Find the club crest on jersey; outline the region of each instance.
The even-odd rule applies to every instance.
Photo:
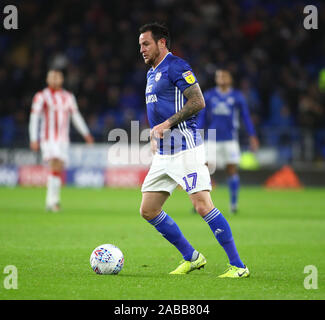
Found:
[[[159,72],[155,75],[155,80],[157,83],[160,79],[162,74],[163,73]]]
[[[227,103],[231,105],[233,105],[235,101],[233,97],[228,97],[227,99]]]
[[[188,72],[184,72],[182,75],[185,80],[188,84],[192,84],[195,83],[196,80],[195,77],[191,71],[186,71]]]

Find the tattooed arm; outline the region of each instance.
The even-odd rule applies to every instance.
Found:
[[[186,103],[180,111],[175,114],[167,120],[170,124],[170,127],[172,127],[196,114],[202,109],[205,107],[205,103],[200,87],[198,83],[197,83],[184,90],[184,95],[187,99]]]
[[[151,136],[155,136],[157,138],[163,138],[163,131],[169,129],[174,126],[181,122],[186,120],[192,116],[196,114],[205,107],[205,102],[200,87],[198,83],[197,83],[184,90],[183,94],[187,99],[186,103],[181,110],[176,113],[164,122],[154,127],[151,131]]]

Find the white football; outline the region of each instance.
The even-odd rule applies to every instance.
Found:
[[[95,248],[92,253],[90,257],[90,263],[91,267],[95,273],[100,274],[118,274],[122,270],[124,263],[124,257],[122,252],[119,248],[112,244],[104,244]]]

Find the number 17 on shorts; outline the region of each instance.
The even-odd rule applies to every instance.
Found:
[[[184,183],[185,183],[186,191],[186,192],[190,192],[192,190],[196,188],[197,180],[197,174],[198,173],[194,172],[189,174],[188,175],[183,177]]]

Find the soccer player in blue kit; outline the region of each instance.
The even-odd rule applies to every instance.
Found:
[[[256,151],[259,145],[259,142],[255,132],[254,127],[250,118],[249,111],[246,101],[242,93],[232,87],[233,80],[230,71],[225,69],[217,69],[215,75],[216,86],[204,92],[206,107],[198,113],[197,124],[199,129],[204,129],[205,137],[206,157],[209,165],[220,163],[221,166],[225,166],[228,179],[228,186],[230,194],[230,209],[232,213],[236,213],[238,208],[238,196],[240,185],[240,180],[237,167],[240,161],[240,149],[238,139],[238,130],[241,116],[249,136],[249,142],[252,151]],[[208,134],[211,128],[216,135]]]
[[[176,223],[163,209],[163,205],[178,184],[187,192],[195,209],[210,227],[215,237],[223,248],[229,259],[229,265],[225,272],[218,276],[224,278],[241,278],[248,277],[250,273],[246,265],[242,262],[235,245],[230,226],[220,211],[215,208],[210,196],[211,182],[209,171],[206,165],[204,147],[200,134],[196,132],[196,114],[205,107],[204,99],[198,82],[190,66],[187,62],[171,53],[169,31],[165,26],[157,23],[145,24],[140,28],[139,47],[145,63],[151,67],[147,73],[146,100],[148,120],[151,128],[150,134],[152,150],[154,154],[151,166],[142,186],[142,200],[140,210],[141,216],[157,229],[160,234],[178,249],[184,259],[180,264],[171,274],[187,274],[193,270],[203,268],[207,261],[204,256],[194,248],[184,236]]]

